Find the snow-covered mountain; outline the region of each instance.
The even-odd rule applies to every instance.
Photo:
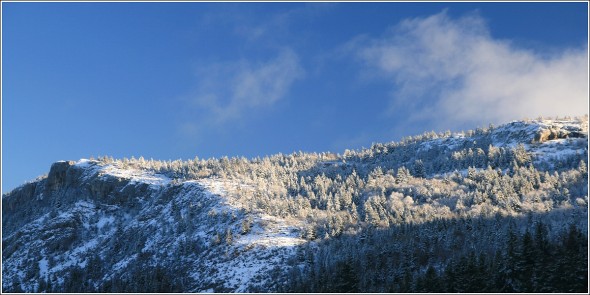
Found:
[[[46,179],[26,184],[3,198],[3,242],[5,246],[3,260],[3,283],[6,288],[17,278],[22,281],[23,291],[34,291],[39,278],[55,278],[54,284],[61,285],[66,277],[76,271],[96,273],[94,288],[99,288],[104,282],[130,272],[130,261],[159,265],[167,270],[164,276],[184,275],[182,290],[171,289],[167,291],[243,291],[254,288],[267,289],[273,285],[268,276],[273,266],[282,266],[295,252],[295,246],[305,242],[298,234],[298,228],[286,220],[263,214],[247,214],[227,197],[221,179],[213,178],[175,182],[163,175],[131,168],[123,169],[114,164],[105,165],[99,162],[84,159],[77,162],[57,162],[52,166]],[[25,207],[24,212],[12,213]]]
[[[430,228],[448,221],[505,218],[516,225],[509,229],[523,234],[540,221],[548,225],[548,240],[557,243],[563,230],[573,223],[587,236],[587,184],[588,118],[576,119],[517,121],[500,126],[459,133],[428,133],[395,143],[377,144],[360,151],[346,151],[343,155],[298,153],[246,160],[242,158],[177,161],[89,159],[55,162],[47,174],[2,196],[2,291],[7,292],[228,292],[325,291],[397,291],[396,271],[402,267],[400,261],[381,282],[374,281],[365,262],[349,265],[335,262],[363,257],[359,249],[373,250],[383,246],[364,246],[354,245],[386,235],[398,235],[403,226],[417,226],[417,234],[437,239],[439,254],[429,253],[425,262],[415,262],[411,274],[425,274],[431,265],[441,276],[445,265],[471,248],[482,254],[500,250],[507,237],[508,223],[492,230],[481,227],[479,234],[471,237],[450,230],[462,228],[466,224],[449,226],[448,232],[461,237],[461,245],[452,244]],[[353,275],[354,287],[337,280],[351,274],[338,272],[351,267],[359,272]],[[395,241],[391,247],[407,247],[409,242]],[[334,277],[323,273],[335,268]],[[526,288],[524,283],[513,288]]]

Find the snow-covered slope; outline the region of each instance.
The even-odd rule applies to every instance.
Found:
[[[187,279],[183,288],[192,292],[273,290],[270,274],[276,271],[275,266],[285,270],[285,261],[294,255],[296,246],[304,242],[300,237],[298,223],[263,214],[246,214],[226,196],[223,181],[215,178],[201,180],[173,181],[166,176],[146,171],[83,159],[77,162],[58,162],[53,166],[48,179],[19,188],[3,198],[4,209],[26,206],[26,202],[43,202],[21,226],[15,226],[10,217],[10,210],[4,210],[3,231],[4,250],[3,261],[3,287],[10,289],[17,283],[23,291],[32,292],[39,290],[39,278],[52,280],[54,285],[62,285],[74,269],[85,271],[98,267],[101,275],[96,277],[93,288],[100,291],[106,282],[129,275],[135,267],[147,268],[161,265],[171,270],[179,262],[186,263],[183,273]],[[40,194],[26,196],[30,185]],[[46,190],[49,183],[59,188],[51,191]],[[60,178],[60,174],[78,176]],[[31,197],[27,201],[14,198]],[[242,228],[246,222],[249,229]],[[42,199],[44,195],[53,197]],[[274,275],[280,276],[282,271]]]

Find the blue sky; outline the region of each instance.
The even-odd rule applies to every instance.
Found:
[[[106,155],[120,158],[133,156],[165,160],[230,156],[252,157],[297,151],[336,152],[370,146],[372,142],[387,142],[427,131],[457,131],[541,115],[580,115],[588,112],[588,12],[587,3],[10,3],[2,2],[2,189],[3,193],[48,171],[52,162]]]

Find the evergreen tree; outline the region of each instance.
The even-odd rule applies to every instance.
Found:
[[[526,231],[522,239],[520,254],[517,258],[516,265],[516,271],[518,274],[518,279],[521,286],[521,292],[533,292],[533,278],[535,270],[535,251],[532,236],[529,231]]]
[[[333,285],[334,287],[329,291],[335,293],[355,293],[359,292],[358,285],[358,281],[355,270],[352,265],[351,259],[349,256],[348,259],[340,262],[336,264],[336,268],[334,281]]]

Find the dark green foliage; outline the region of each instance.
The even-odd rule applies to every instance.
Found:
[[[402,293],[411,292],[425,293],[432,292],[464,293],[541,292],[585,293],[588,287],[587,264],[587,238],[577,227],[572,226],[561,234],[561,238],[550,241],[546,231],[546,225],[538,221],[534,226],[536,234],[531,234],[528,230],[519,235],[510,230],[503,245],[494,252],[479,252],[463,249],[459,252],[464,254],[451,259],[443,259],[441,264],[430,261],[427,267],[416,267],[416,257],[404,253],[404,249],[397,249],[398,244],[362,246],[356,250],[344,242],[336,242],[325,246],[332,252],[315,252],[315,261],[324,263],[314,264],[313,270],[307,269],[303,274],[304,279],[299,278],[297,282],[292,282],[290,291],[305,290],[305,292],[398,292]],[[400,238],[402,236],[386,232],[375,233],[367,239],[380,240],[387,236]],[[325,254],[340,252],[348,253],[345,260],[333,255],[335,261],[326,261]],[[352,271],[354,265],[362,265],[362,273]],[[373,255],[376,249],[381,249],[381,256]]]
[[[179,274],[173,274],[169,268],[166,268],[159,265],[154,266],[145,266],[136,268],[129,274],[124,274],[119,277],[113,278],[109,280],[99,288],[99,292],[112,293],[128,293],[132,292],[137,293],[177,293],[183,291],[180,285],[174,282],[174,278]]]
[[[335,268],[333,287],[331,288],[331,292],[340,293],[354,293],[359,292],[357,275],[354,268],[353,269],[351,258],[348,256],[347,260],[338,262]]]

